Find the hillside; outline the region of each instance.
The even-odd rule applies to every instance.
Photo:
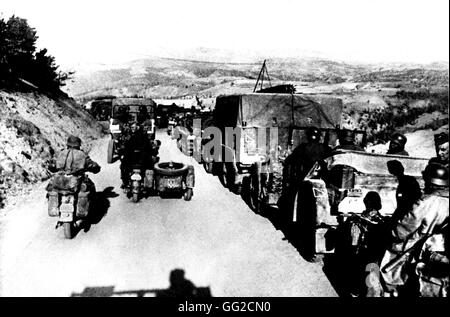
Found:
[[[251,59],[242,57],[245,62],[236,62],[236,58],[231,55],[228,63],[224,57],[217,57],[218,61],[207,58],[205,54],[201,54],[196,58],[167,58],[155,57],[137,60],[128,63],[114,68],[76,74],[72,82],[68,83],[65,89],[71,96],[80,99],[87,99],[106,94],[111,94],[119,96],[142,96],[152,98],[176,98],[191,95],[197,95],[207,97],[214,97],[222,93],[229,93],[229,88],[243,82],[247,83],[246,88],[252,91],[261,68],[262,59]],[[266,63],[268,68],[270,78],[273,84],[284,83],[291,83],[298,86],[305,92],[320,85],[336,86],[337,90],[352,84],[377,84],[380,89],[412,89],[444,87],[448,90],[448,63],[435,63],[426,65],[406,64],[355,64],[309,57],[310,58],[269,58]]]
[[[63,96],[53,97],[32,92],[13,92],[0,90],[0,190],[3,194],[0,204],[4,204],[5,200],[13,203],[16,197],[22,197],[31,185],[47,179],[50,177],[47,167],[54,154],[64,148],[68,135],[75,134],[83,140],[83,149],[90,151],[90,142],[100,136],[101,130],[96,121],[71,99]]]

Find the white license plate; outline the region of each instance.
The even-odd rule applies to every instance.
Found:
[[[60,221],[66,222],[74,220],[73,219],[74,208],[72,204],[61,204],[60,209]]]
[[[362,197],[362,193],[361,189],[348,189],[348,191],[347,196],[350,197]]]
[[[59,221],[60,220],[62,222],[69,222],[73,221],[73,213],[60,213]]]
[[[166,179],[166,187],[169,188],[176,188],[180,187],[181,179],[182,178],[168,178],[170,179]]]

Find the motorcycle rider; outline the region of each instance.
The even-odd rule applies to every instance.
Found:
[[[398,155],[409,156],[409,152],[405,151],[405,146],[407,141],[407,137],[400,133],[396,132],[392,134],[390,139],[389,148],[386,154],[394,154]]]
[[[146,134],[143,133],[141,128],[137,122],[133,122],[130,127],[130,133],[124,143],[123,147],[120,151],[121,157],[121,176],[122,182],[121,189],[128,187],[130,173],[133,165],[137,165],[142,166],[145,170],[153,168],[152,154],[154,154],[154,149]]]
[[[413,270],[416,259],[414,256],[414,249],[419,249],[423,246],[424,240],[433,234],[440,232],[443,225],[448,220],[449,212],[449,174],[448,170],[445,166],[431,162],[422,173],[425,184],[424,195],[404,216],[395,223],[390,235],[391,242],[389,248],[387,249],[381,262],[381,276],[384,282],[386,292],[395,296],[404,295],[417,296],[418,288]],[[387,270],[388,264],[398,259],[400,261],[393,266],[391,270]]]
[[[380,291],[376,288],[372,289],[371,285],[365,284],[367,266],[372,263],[376,264],[384,253],[385,247],[383,240],[383,236],[385,236],[385,220],[379,211],[382,207],[381,198],[379,194],[375,191],[371,191],[366,194],[363,200],[366,209],[360,214],[353,214],[340,224],[337,230],[335,253],[338,261],[339,269],[342,273],[342,277],[346,279],[343,282],[352,296],[370,296],[375,295]]]
[[[84,172],[91,172],[95,174],[100,173],[101,167],[86,154],[81,149],[81,144],[82,142],[80,138],[73,135],[70,135],[67,140],[67,148],[58,155],[55,162],[52,162],[49,167],[49,170],[54,173],[61,172],[67,175],[71,175],[80,181],[79,198],[79,207],[83,207],[81,203],[87,204],[88,202],[80,198],[82,197],[86,197],[90,194],[95,194],[95,186],[91,179]],[[47,186],[47,191],[50,193],[55,191],[59,186],[57,177],[54,177],[51,182]],[[58,208],[58,202],[54,200],[54,195],[49,194],[49,204],[54,208]],[[79,210],[80,213],[87,213],[88,210]],[[56,195],[56,200],[58,199]]]

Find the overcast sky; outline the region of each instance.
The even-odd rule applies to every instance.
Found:
[[[197,47],[255,50],[274,54],[297,55],[304,51],[342,60],[364,62],[418,62],[449,61],[449,0],[443,0],[225,0],[128,0],[124,1],[110,0],[79,0],[75,1],[49,0],[0,0],[0,13],[6,19],[13,14],[26,19],[39,32],[38,48],[47,48],[61,66],[72,65],[79,63],[120,62],[146,55],[160,55],[170,51],[177,51]]]

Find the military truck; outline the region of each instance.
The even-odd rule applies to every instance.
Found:
[[[137,122],[142,126],[144,131],[150,140],[154,140],[155,136],[155,114],[156,104],[152,99],[146,98],[134,98],[122,97],[118,98],[112,99],[109,109],[110,113],[109,118],[109,130],[111,137],[108,145],[107,156],[107,162],[112,163],[118,154],[118,150],[122,145],[122,138],[132,122]]]
[[[342,109],[342,100],[325,95],[307,95],[291,93],[249,93],[245,94],[225,95],[217,97],[213,115],[213,124],[222,131],[222,158],[233,157],[231,161],[217,160],[213,162],[213,174],[217,175],[226,187],[237,193],[241,193],[244,188],[249,192],[251,203],[257,207],[261,192],[259,184],[261,170],[255,171],[255,164],[261,164],[272,169],[277,161],[305,139],[304,131],[309,127],[315,126],[324,131],[324,141],[331,144],[336,143],[336,135],[333,131],[339,129]],[[231,142],[226,140],[226,135],[225,131],[227,127],[234,129],[236,135]],[[248,185],[250,177],[252,181]]]

